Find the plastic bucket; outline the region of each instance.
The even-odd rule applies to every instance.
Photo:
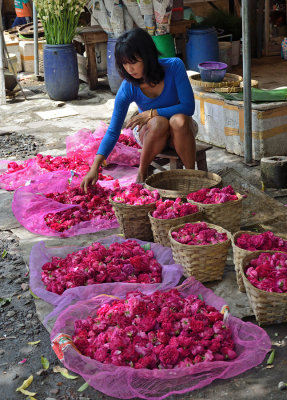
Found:
[[[115,47],[117,39],[113,38],[108,38],[107,45],[107,72],[109,85],[112,93],[116,94],[121,84],[123,79],[122,79],[117,70],[115,63],[115,57],[114,53],[115,51]]]
[[[14,74],[17,74],[17,56],[14,54],[10,54],[8,58],[7,59],[9,73],[10,72]]]
[[[79,86],[79,78],[77,58],[75,48],[73,44],[51,45],[45,44],[43,55],[44,61],[44,76],[47,92],[50,98],[54,100],[64,101],[76,99],[78,94]]]
[[[217,31],[213,26],[209,28],[205,28],[193,29],[188,30],[188,41],[186,47],[186,61],[188,70],[199,71],[198,64],[207,61],[219,61],[219,50],[218,46]]]
[[[175,57],[176,55],[174,43],[174,40],[171,34],[164,34],[166,35],[152,36],[152,38],[158,50],[161,54],[162,55],[158,58],[166,58]]]

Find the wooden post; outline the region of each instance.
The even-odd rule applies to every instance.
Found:
[[[3,36],[2,31],[3,33],[2,14],[1,10],[2,8],[2,0],[0,0],[0,104],[2,105],[6,104],[6,97],[5,84],[4,67],[3,63],[4,57],[4,49]]]

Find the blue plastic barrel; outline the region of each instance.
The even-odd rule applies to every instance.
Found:
[[[199,71],[198,64],[207,61],[219,61],[219,49],[216,29],[213,27],[208,28],[188,29],[188,41],[186,45],[186,61],[188,70]]]
[[[115,63],[115,55],[114,57],[115,47],[117,39],[113,38],[108,38],[107,45],[107,73],[109,85],[112,93],[116,94],[121,84],[123,79],[122,79],[117,70]]]
[[[77,59],[75,48],[73,44],[57,45],[51,45],[45,44],[43,55],[44,67],[44,76],[46,89],[48,94],[51,99],[64,101],[76,99],[78,94],[79,86],[79,79]]]

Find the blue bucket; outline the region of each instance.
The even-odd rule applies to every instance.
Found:
[[[188,70],[199,71],[198,64],[207,61],[219,61],[219,48],[218,44],[217,31],[213,26],[209,28],[204,28],[192,29],[188,30],[188,41],[186,47],[186,56],[187,68]]]

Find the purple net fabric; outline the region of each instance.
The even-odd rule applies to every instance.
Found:
[[[108,127],[103,121],[97,129],[96,129],[94,133],[87,129],[80,129],[77,133],[66,138],[66,148],[67,156],[70,156],[76,154],[84,155],[89,164],[92,164],[99,147],[101,141]],[[113,150],[107,159],[108,163],[112,163],[120,165],[133,166],[138,166],[140,159],[140,154],[137,148],[130,147],[118,142],[117,142]],[[132,129],[123,129],[123,133],[133,138]]]
[[[33,246],[30,255],[29,267],[30,271],[30,287],[33,293],[45,301],[59,307],[53,314],[53,316],[58,314],[61,310],[67,307],[72,301],[87,299],[95,296],[94,292],[99,292],[98,286],[101,286],[100,293],[113,292],[119,293],[118,287],[119,283],[107,283],[83,286],[68,289],[61,295],[47,291],[41,279],[42,266],[54,256],[65,258],[67,254],[76,252],[84,247],[70,246],[46,248],[44,242],[39,242]],[[155,284],[120,283],[121,288],[124,294],[128,291],[145,289],[145,293],[151,293],[156,290],[163,290],[173,287],[177,285],[182,275],[182,266],[174,263],[171,249],[158,244],[142,241],[137,239],[133,239],[141,245],[149,244],[151,249],[154,253],[155,258],[162,266],[162,282]],[[116,242],[123,243],[127,239],[115,235],[96,240],[107,247]]]
[[[126,399],[137,397],[150,400],[161,399],[174,394],[180,394],[206,386],[216,379],[227,379],[237,375],[261,363],[272,346],[269,337],[265,331],[256,325],[248,322],[244,322],[239,319],[229,315],[226,322],[232,331],[235,344],[235,350],[239,356],[233,360],[225,361],[203,362],[190,367],[184,368],[156,370],[141,369],[137,370],[129,367],[119,367],[112,365],[103,364],[80,354],[71,345],[65,346],[63,365],[81,376],[95,389],[115,398]],[[74,332],[74,321],[80,318],[84,319],[95,315],[96,311],[103,303],[113,300],[108,297],[109,293],[102,294],[100,287],[92,299],[81,301],[68,307],[58,317],[51,334],[51,342],[60,332],[72,336]],[[211,290],[206,288],[193,278],[189,278],[178,288],[184,297],[191,294],[201,295],[206,303],[212,305],[220,310],[225,303],[223,299],[216,296]],[[121,284],[117,284],[117,290],[113,294],[118,297],[123,297]]]
[[[56,232],[46,225],[44,218],[46,214],[53,212],[63,211],[70,208],[76,207],[80,209],[80,205],[64,204],[60,203],[45,197],[44,194],[55,192],[63,192],[68,188],[71,172],[57,171],[40,176],[37,180],[32,181],[29,186],[25,186],[17,189],[14,195],[12,203],[12,210],[16,218],[25,228],[33,233],[49,236],[53,236],[70,237],[75,235],[91,233],[97,232],[103,230],[113,229],[119,226],[116,217],[110,220],[95,218],[89,221],[83,221],[67,230],[63,232]],[[120,185],[124,186],[134,182],[137,172],[137,168],[118,166],[112,166],[103,172],[109,174],[118,179]],[[109,181],[97,181],[101,186],[107,188],[112,188],[116,180]],[[80,176],[74,176],[71,183],[71,187],[79,185],[82,179]]]
[[[29,184],[30,180],[35,178],[37,176],[47,172],[47,171],[41,168],[38,164],[36,158],[32,158],[26,161],[26,165],[23,169],[9,174],[1,175],[8,170],[8,165],[12,160],[0,160],[0,175],[0,188],[9,191],[15,190],[20,187]],[[24,163],[24,161],[15,161],[20,165]]]

